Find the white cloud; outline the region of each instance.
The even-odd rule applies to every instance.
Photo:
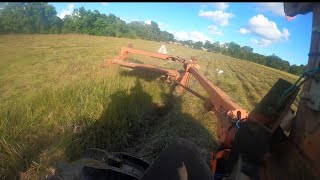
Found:
[[[162,30],[169,27],[169,25],[165,23],[161,22],[157,22],[159,28]]]
[[[218,28],[218,26],[214,25],[209,25],[208,28],[210,30],[216,31]]]
[[[290,35],[289,31],[287,30],[289,29],[283,28],[283,36],[287,41]]]
[[[221,36],[224,34],[222,32],[218,31],[218,26],[214,25],[209,25],[208,27],[209,33],[217,36]]]
[[[160,27],[161,25],[161,27],[165,25],[163,22],[157,22],[158,26]]]
[[[251,43],[255,44],[262,47],[267,46],[283,38],[288,41],[290,35],[289,30],[285,28],[283,28],[283,32],[281,32],[278,28],[276,23],[272,21],[269,20],[261,14],[256,15],[258,16],[253,16],[253,17],[249,19],[248,26],[245,28],[240,28],[239,32],[242,34],[247,34],[251,33],[261,37],[261,40],[251,39]]]
[[[271,44],[273,42],[270,40],[262,38],[261,40],[254,39],[250,39],[250,41],[251,43],[260,47],[265,47]]]
[[[177,32],[173,32],[176,39],[181,40],[188,40],[189,38],[189,36],[187,32],[183,31],[179,31]]]
[[[283,3],[281,2],[273,2],[269,3],[259,3],[258,6],[259,11],[263,12],[267,12],[280,16],[285,16]]]
[[[189,33],[185,31],[181,31],[173,32],[171,31],[174,35],[177,40],[191,40],[196,42],[199,41],[205,42],[207,40],[211,41],[212,40],[211,38],[207,36],[203,33],[199,31],[193,31],[189,32]]]
[[[168,29],[167,32],[172,34],[175,35],[176,31],[172,30],[173,29]]]
[[[100,3],[104,6],[108,6],[110,4],[106,2],[103,3]]]
[[[229,7],[228,3],[220,2],[219,3],[215,3],[216,8],[219,10],[223,11]]]
[[[245,28],[240,28],[239,32],[242,34],[246,34],[251,32]]]
[[[68,4],[68,8],[63,10],[62,11],[59,15],[58,13],[58,18],[59,16],[62,20],[66,15],[71,15],[74,9],[74,4]]]
[[[147,20],[146,19],[145,24],[151,25],[151,20]]]
[[[249,21],[248,25],[249,27],[249,31],[250,31],[254,33],[267,39],[274,40],[275,40],[279,39],[282,35],[275,22],[269,20],[261,14],[256,15],[258,16],[253,16]]]
[[[199,16],[208,18],[212,20],[214,22],[221,26],[225,26],[228,25],[229,21],[230,18],[234,17],[234,15],[230,13],[224,12],[220,10],[214,11],[206,11],[200,10],[199,15]]]
[[[205,42],[207,40],[211,41],[210,40],[212,39],[210,38],[203,33],[199,31],[193,31],[190,33],[191,39],[191,40],[196,41],[200,41]]]

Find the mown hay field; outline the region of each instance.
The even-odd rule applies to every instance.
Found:
[[[208,160],[210,151],[217,146],[215,131],[216,118],[204,109],[201,101],[188,92],[178,96],[171,95],[174,87],[163,82],[159,75],[151,72],[132,70],[114,65],[106,67],[101,66],[105,60],[117,56],[122,47],[132,43],[135,48],[156,52],[163,43],[143,40],[70,34],[72,35],[6,35],[0,36],[0,165],[0,179],[38,179],[52,173],[57,163],[69,162],[81,157],[84,150],[88,148],[97,148],[104,149],[109,152],[116,151],[123,151],[142,158],[151,163],[159,154],[164,147],[178,137],[190,140],[200,148],[204,158]],[[222,55],[165,43],[167,50],[170,54],[188,58],[195,55],[199,60],[200,71],[229,95],[236,102],[245,109],[252,110],[255,104],[259,102],[277,80],[281,77],[293,83],[298,77],[290,74],[256,64]],[[181,64],[172,63],[139,55],[130,55],[128,60],[143,63],[148,63],[167,68],[182,69]],[[195,80],[191,77],[187,86],[203,95],[208,96]],[[216,69],[225,71],[218,76]]]

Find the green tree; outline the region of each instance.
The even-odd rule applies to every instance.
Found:
[[[210,41],[206,40],[204,44],[203,45],[204,48],[208,49],[208,51],[212,51],[213,47],[213,44],[210,43]]]
[[[61,30],[62,23],[61,19],[56,16],[57,14],[53,6],[46,3],[8,3],[6,4],[2,4],[1,14],[0,19],[1,26],[0,27],[0,33],[56,33],[60,33],[60,28]]]
[[[304,71],[306,70],[306,66],[302,64],[299,66],[298,66],[294,64],[295,65],[290,66],[290,68],[289,73],[297,75],[301,75],[303,72]]]
[[[195,43],[194,44],[194,48],[197,49],[201,49],[203,46],[203,42],[199,41]]]

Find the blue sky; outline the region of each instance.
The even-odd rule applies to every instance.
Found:
[[[174,34],[176,39],[183,40],[190,39],[196,41],[203,41],[208,40],[212,42],[218,41],[221,43],[234,42],[242,46],[246,45],[252,47],[255,52],[266,55],[271,55],[274,53],[291,64],[307,64],[310,44],[312,21],[312,12],[305,15],[298,15],[293,19],[289,21],[286,20],[283,9],[283,3],[102,3],[49,3],[55,6],[58,16],[63,18],[66,15],[72,13],[73,9],[83,7],[88,10],[97,10],[101,13],[108,14],[113,14],[125,21],[130,22],[136,20],[143,21],[147,23],[151,20],[158,23],[160,29]]]

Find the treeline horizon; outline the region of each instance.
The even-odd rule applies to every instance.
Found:
[[[2,3],[0,6],[0,34],[66,34],[71,33],[86,34],[100,36],[107,36],[123,38],[140,39],[155,41],[172,42],[179,42],[183,45],[187,45],[192,48],[197,49],[207,49],[207,51],[219,53],[240,59],[260,64],[296,75],[300,75],[306,68],[306,66],[302,64],[299,66],[294,64],[292,65],[287,61],[282,59],[275,54],[267,56],[256,53],[253,52],[253,48],[246,46],[242,47],[234,42],[226,43],[222,46],[218,41],[211,43],[209,40],[204,43],[200,41],[194,42],[190,40],[186,41],[176,41],[174,35],[166,31],[161,31],[157,23],[153,21],[149,24],[147,24],[142,21],[134,21],[127,23],[113,14],[106,15],[101,13],[97,10],[87,10],[83,7],[76,9],[74,9],[71,15],[67,15],[62,19],[58,17],[54,6],[46,3]]]

